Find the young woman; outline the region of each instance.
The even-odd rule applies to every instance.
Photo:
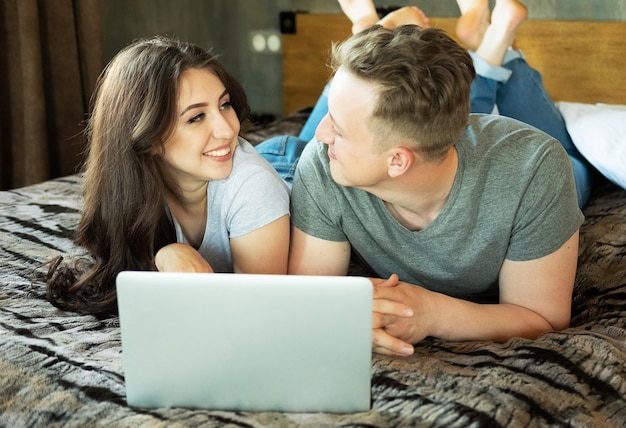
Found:
[[[75,241],[90,253],[87,265],[67,267],[54,265],[48,279],[48,300],[61,309],[94,314],[114,313],[116,309],[115,277],[121,270],[156,270],[253,273],[286,273],[289,241],[289,190],[274,169],[239,134],[241,124],[246,122],[249,112],[246,96],[242,88],[212,54],[196,46],[165,38],[158,37],[137,42],[120,51],[105,69],[98,82],[87,127],[89,146],[84,172],[84,205]]]

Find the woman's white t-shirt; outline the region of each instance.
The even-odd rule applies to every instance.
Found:
[[[274,169],[254,148],[250,143],[240,137],[233,159],[233,168],[231,174],[223,180],[210,181],[207,190],[208,215],[204,236],[198,251],[208,261],[215,272],[233,272],[233,265],[229,239],[244,235],[260,228],[289,213],[289,189]],[[180,225],[172,215],[178,243],[188,243]]]

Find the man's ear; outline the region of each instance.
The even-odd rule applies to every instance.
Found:
[[[413,150],[405,147],[395,147],[390,151],[388,161],[388,175],[393,178],[398,177],[407,172],[418,159],[416,159],[417,155]]]

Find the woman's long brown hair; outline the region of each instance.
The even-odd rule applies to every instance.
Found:
[[[137,42],[120,51],[104,70],[96,85],[86,130],[89,145],[84,169],[83,182],[84,204],[75,239],[76,243],[86,249],[91,255],[88,262],[66,266],[55,262],[47,280],[47,299],[54,305],[64,310],[97,315],[115,314],[117,310],[115,279],[121,270],[155,270],[154,255],[161,247],[176,240],[173,226],[166,213],[166,189],[177,193],[176,186],[159,166],[158,154],[172,130],[177,114],[177,101],[180,75],[190,68],[209,69],[219,77],[230,94],[231,102],[242,124],[248,119],[249,109],[243,88],[218,61],[211,53],[191,44],[161,37],[157,37]]]

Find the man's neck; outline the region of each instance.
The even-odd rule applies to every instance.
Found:
[[[389,181],[388,185],[384,184],[382,189],[370,192],[381,198],[394,218],[407,229],[416,231],[424,229],[434,221],[441,212],[447,202],[453,186],[458,166],[458,157],[456,149],[452,147],[443,160],[436,162],[421,162],[415,165],[405,174]]]

